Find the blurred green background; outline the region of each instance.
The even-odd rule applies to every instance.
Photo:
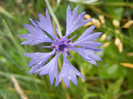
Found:
[[[38,20],[37,12],[41,13],[45,15],[45,10],[48,6],[44,0],[0,0],[0,99],[133,99],[133,24],[133,0],[67,0],[47,0],[50,4],[52,8],[54,13],[60,24],[62,33],[64,34],[66,29],[66,24],[65,20],[66,16],[66,9],[68,4],[72,5],[71,6],[71,10],[78,5],[80,14],[83,10],[87,13],[85,18],[94,18],[94,20],[76,31],[71,36],[78,33],[77,39],[90,25],[96,24],[97,28],[94,30],[99,32],[103,32],[102,36],[96,40],[105,44],[100,48],[104,51],[96,53],[102,58],[102,62],[98,62],[99,67],[92,65],[87,62],[74,52],[71,52],[76,59],[70,59],[71,63],[80,70],[87,80],[86,82],[79,78],[77,86],[75,86],[71,81],[69,88],[66,88],[62,82],[59,86],[55,88],[54,85],[50,85],[50,83],[48,75],[42,76],[38,76],[34,77],[34,75],[28,73],[30,69],[26,67],[30,59],[22,55],[22,53],[29,52],[29,53],[38,51],[43,52],[48,52],[50,49],[45,49],[40,47],[40,45],[33,46],[25,45],[20,45],[20,42],[25,41],[17,35],[27,33],[27,31],[22,24],[31,24],[28,18],[33,18],[34,20]],[[51,16],[54,25],[55,27],[55,22]],[[62,64],[62,57],[61,62]]]

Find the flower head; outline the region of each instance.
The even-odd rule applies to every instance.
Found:
[[[59,36],[57,31],[56,35],[54,34],[51,20],[47,10],[46,11],[46,16],[41,15],[43,14],[38,14],[39,16],[39,21],[36,21],[36,22],[31,19],[30,20],[34,26],[27,24],[24,25],[26,29],[27,29],[29,33],[20,35],[19,36],[27,40],[23,42],[20,44],[32,45],[36,45],[42,43],[48,42],[51,43],[51,46],[41,46],[45,48],[45,47],[53,49],[53,51],[48,53],[43,53],[39,52],[33,53],[24,53],[25,56],[32,58],[27,67],[31,67],[31,69],[29,73],[39,73],[39,75],[44,75],[48,74],[50,79],[51,84],[53,84],[54,80],[54,78],[56,79],[55,86],[59,85],[59,84],[63,78],[63,80],[67,87],[68,87],[70,83],[70,79],[76,86],[77,82],[77,76],[78,76],[84,79],[85,81],[85,79],[81,73],[71,64],[67,58],[67,54],[69,57],[73,57],[72,56],[70,52],[72,50],[76,51],[82,57],[88,62],[93,64],[96,65],[97,65],[96,61],[101,61],[100,57],[99,57],[94,53],[102,50],[96,47],[98,47],[102,45],[101,43],[94,41],[93,40],[97,39],[101,34],[101,32],[97,32],[92,34],[93,30],[94,30],[95,26],[92,26],[87,29],[86,30],[74,43],[73,40],[73,39],[76,35],[69,39],[68,38],[69,35],[93,19],[83,20],[86,12],[82,12],[82,13],[78,15],[78,7],[74,8],[74,9],[71,13],[71,11],[69,4],[67,9],[66,24],[66,33],[63,38]],[[59,75],[58,72],[58,65],[57,61],[60,54],[63,54],[63,63],[62,70],[61,68]],[[52,60],[46,64],[47,60],[54,54],[56,54]],[[48,33],[51,37],[50,39],[47,35]]]

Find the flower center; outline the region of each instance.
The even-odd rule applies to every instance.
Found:
[[[54,48],[58,51],[64,52],[68,52],[69,42],[68,41],[63,39],[64,38],[59,38],[61,39],[58,39],[56,43],[53,47]]]
[[[53,48],[57,51],[61,51],[62,53],[66,53],[70,56],[68,57],[74,57],[70,54],[69,50],[70,52],[70,47],[69,43],[72,42],[72,39],[66,40],[68,39],[59,38],[58,39],[54,45],[51,47]]]
[[[59,48],[60,51],[64,51],[64,48],[68,47],[64,44],[60,44],[59,47]]]

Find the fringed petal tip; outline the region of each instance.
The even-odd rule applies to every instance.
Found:
[[[20,45],[27,45],[25,44],[27,43],[24,42],[20,43]]]
[[[27,53],[23,53],[23,54],[25,57]]]
[[[46,7],[46,14],[48,14],[48,9]]]
[[[40,15],[39,11],[38,13],[37,11],[38,17]]]
[[[29,55],[32,53],[23,53],[24,56],[32,58],[30,57],[33,55]]]
[[[17,35],[17,36],[22,38],[23,33],[22,35]]]
[[[94,19],[85,19],[87,20],[83,20],[89,22],[93,20]]]
[[[83,79],[86,81],[87,81],[85,78]]]
[[[31,66],[26,66],[26,68],[29,68]]]
[[[31,21],[33,21],[33,19],[31,18],[28,19]]]
[[[56,78],[55,85],[56,88],[59,84],[60,83],[58,78]]]
[[[67,7],[67,11],[69,9],[70,11],[70,2]]]

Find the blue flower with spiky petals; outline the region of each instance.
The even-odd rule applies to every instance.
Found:
[[[85,30],[85,32],[74,42],[73,43],[73,39],[76,35],[69,39],[68,38],[69,35],[93,19],[90,19],[84,20],[85,12],[82,12],[82,13],[78,15],[78,7],[74,8],[73,12],[72,13],[69,4],[67,9],[66,24],[66,33],[64,37],[60,37],[57,30],[56,36],[54,33],[51,20],[47,10],[46,11],[46,16],[41,15],[43,14],[38,14],[39,16],[39,21],[36,21],[36,22],[31,19],[30,20],[34,26],[28,24],[24,24],[25,28],[27,29],[29,33],[27,34],[18,35],[22,38],[26,39],[27,40],[23,42],[20,44],[32,45],[36,45],[42,43],[48,42],[51,43],[51,46],[43,46],[45,49],[45,47],[53,49],[51,52],[47,53],[35,52],[37,53],[24,53],[25,56],[32,58],[27,67],[31,67],[31,70],[28,72],[31,73],[35,74],[39,73],[39,75],[44,75],[49,74],[49,76],[51,84],[53,84],[54,80],[54,78],[56,79],[55,86],[59,85],[62,79],[66,85],[68,87],[70,83],[70,79],[76,86],[77,82],[77,76],[78,76],[84,79],[85,81],[85,79],[81,73],[71,64],[67,58],[67,54],[69,57],[73,57],[72,56],[70,53],[71,49],[72,50],[76,51],[79,55],[86,60],[86,61],[95,65],[97,65],[96,61],[101,61],[101,59],[94,53],[96,52],[102,50],[96,47],[98,47],[102,45],[102,44],[93,40],[97,39],[101,34],[101,32],[93,33],[92,35],[93,29],[94,31],[95,26],[92,26]],[[63,65],[61,70],[59,74],[58,72],[58,65],[57,61],[60,54],[63,54]],[[54,55],[55,54],[56,54],[52,60],[50,62],[46,63],[49,58]],[[48,33],[51,37],[50,39],[47,35]]]

